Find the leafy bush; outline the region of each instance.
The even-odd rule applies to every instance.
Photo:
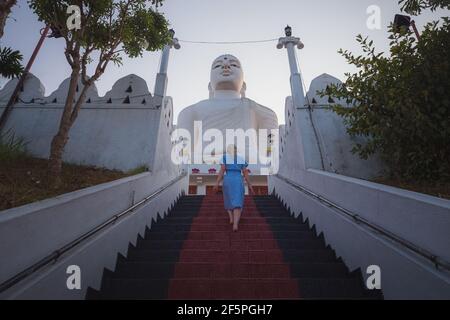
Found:
[[[331,86],[320,94],[342,99],[355,108],[338,105],[334,106],[334,110],[343,117],[351,136],[367,136],[367,143],[355,145],[353,151],[365,159],[377,151],[386,163],[393,177],[408,180],[449,180],[450,174],[450,20],[444,17],[441,23],[435,22],[427,24],[418,42],[409,30],[405,30],[401,33],[395,33],[392,25],[390,29],[390,57],[376,52],[372,41],[359,35],[357,39],[363,50],[363,56],[357,56],[347,51],[339,50],[349,63],[357,67],[358,72],[354,74],[346,73],[347,80],[343,84]]]
[[[7,161],[14,160],[27,155],[26,148],[27,144],[23,138],[16,138],[15,133],[11,130],[9,130],[4,133],[0,133],[0,161]]]
[[[420,13],[424,9],[430,9],[434,11],[440,8],[443,9],[450,9],[450,1],[448,0],[400,0],[399,3],[402,7],[402,10],[410,14],[414,14],[415,15]]]

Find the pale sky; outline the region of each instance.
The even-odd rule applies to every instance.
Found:
[[[342,80],[345,72],[354,71],[337,52],[340,47],[358,53],[359,49],[355,40],[356,35],[360,33],[370,37],[379,51],[388,51],[387,27],[400,10],[396,0],[277,0],[167,0],[161,9],[176,32],[176,37],[181,40],[196,41],[251,41],[277,38],[284,35],[284,28],[288,23],[293,29],[293,35],[301,38],[305,45],[304,49],[297,52],[300,68],[307,88],[314,78],[324,73],[330,74]],[[284,122],[284,98],[290,94],[289,81],[289,68],[286,49],[276,50],[276,42],[252,44],[214,45],[182,43],[181,50],[172,50],[168,74],[169,78],[168,93],[174,100],[175,117],[184,108],[208,97],[209,74],[212,61],[224,52],[238,56],[242,64],[247,85],[247,97],[274,110],[277,114],[280,124]],[[20,50],[24,56],[24,64],[29,58],[39,38],[39,31],[43,26],[28,7],[26,0],[18,0],[18,5],[14,8],[5,30],[1,45]],[[50,95],[71,72],[64,55],[64,40],[47,39],[31,71],[41,80],[46,89],[46,95]],[[97,84],[100,95],[104,95],[118,79],[129,74],[135,74],[145,79],[152,94],[160,57],[160,52],[154,52],[137,59],[125,59],[122,67],[110,66]],[[381,30],[370,30],[366,24],[368,18],[367,7],[377,5],[381,10]],[[425,23],[449,15],[447,10],[434,13],[426,12],[415,19],[420,31]],[[0,79],[1,86],[5,85],[5,79]]]

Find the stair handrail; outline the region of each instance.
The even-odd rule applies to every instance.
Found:
[[[357,223],[364,225],[388,238],[393,241],[405,247],[411,251],[425,258],[433,263],[436,269],[440,269],[441,268],[450,271],[450,263],[444,259],[397,235],[375,224],[355,213],[343,207],[308,189],[289,179],[276,173],[276,177],[309,196],[318,200],[326,205],[335,209],[342,215],[352,218]]]
[[[0,284],[0,293],[5,291],[49,264],[57,262],[60,257],[67,252],[98,233],[107,227],[114,224],[127,216],[131,216],[137,212],[135,210],[148,202],[187,176],[187,172],[183,172],[182,174],[161,187],[140,201],[119,213],[113,216],[97,226],[88,231],[74,240],[48,255],[42,259]]]

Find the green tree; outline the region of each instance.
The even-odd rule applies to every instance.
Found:
[[[8,47],[0,47],[0,76],[7,78],[11,78],[20,76],[23,71],[23,68],[21,63],[23,58],[19,51],[14,50]],[[8,18],[11,12],[12,7],[17,3],[17,0],[0,0],[0,38],[2,38],[4,34],[4,29]]]
[[[450,93],[450,20],[444,17],[441,23],[435,22],[427,24],[419,42],[414,38],[410,30],[405,30],[401,33],[395,33],[393,27],[390,28],[390,55],[376,53],[372,41],[359,35],[357,39],[363,50],[363,55],[357,56],[347,51],[339,50],[349,63],[357,67],[358,72],[354,74],[346,73],[347,80],[340,85],[334,85],[320,93],[340,99],[355,107],[350,108],[342,105],[334,105],[334,110],[343,117],[351,136],[365,136],[368,143],[355,145],[354,151],[365,159],[377,151],[388,165],[392,176],[405,180],[441,180],[448,181],[450,174]]]
[[[59,185],[63,151],[69,137],[69,132],[77,117],[80,109],[85,101],[87,92],[94,82],[98,80],[105,71],[110,62],[121,65],[123,55],[133,58],[141,56],[145,50],[152,51],[161,49],[170,41],[170,35],[167,19],[157,10],[164,0],[29,0],[29,5],[43,22],[51,26],[54,32],[60,34],[65,41],[66,46],[64,54],[72,69],[69,88],[58,131],[52,141],[49,165],[49,173],[54,185]],[[81,22],[80,29],[74,30],[69,30],[67,8],[71,5],[77,5],[81,10],[80,14]],[[82,83],[79,98],[75,100],[77,84],[80,79]],[[88,76],[87,66],[94,63],[94,72]]]
[[[430,9],[433,11],[437,10],[439,8],[446,9],[450,9],[450,1],[448,0],[400,0],[399,3],[401,6],[402,10],[406,12],[407,13],[415,15],[420,14],[422,10],[426,9]]]

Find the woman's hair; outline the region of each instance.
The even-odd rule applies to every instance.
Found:
[[[227,146],[226,152],[231,155],[236,155],[237,153],[237,146],[235,144],[231,144]]]

